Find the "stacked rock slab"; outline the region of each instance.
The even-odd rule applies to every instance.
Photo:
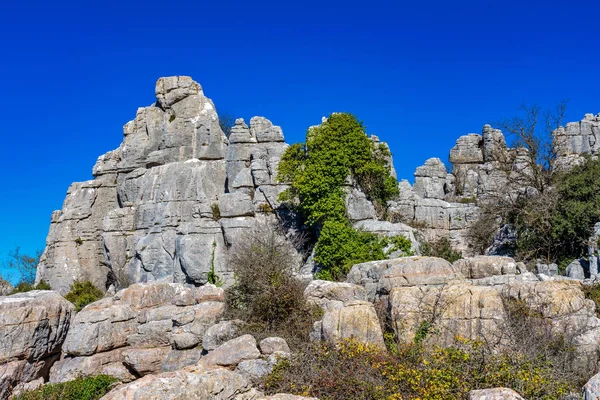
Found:
[[[75,316],[63,345],[61,359],[52,366],[49,378],[52,383],[68,381],[80,376],[103,374],[114,376],[124,383],[149,374],[179,369],[198,362],[202,353],[200,346],[206,330],[219,320],[224,310],[224,291],[210,284],[197,288],[171,283],[134,284],[111,297],[107,297],[87,306]]]
[[[0,399],[6,399],[13,390],[35,388],[47,380],[50,367],[58,358],[75,312],[75,307],[55,292],[49,291],[32,291],[0,298],[0,363],[2,367],[0,371]]]
[[[558,128],[554,133],[554,149],[557,155],[556,167],[561,168],[569,168],[580,163],[584,160],[583,155],[597,156],[600,152],[600,114],[586,114],[581,121],[568,123],[563,127]]]
[[[477,217],[478,209],[474,204],[478,198],[506,192],[507,184],[515,174],[514,168],[523,168],[523,159],[526,155],[522,149],[513,149],[507,148],[505,139],[501,131],[485,124],[481,134],[469,134],[460,137],[450,152],[449,160],[452,165],[452,172],[448,173],[445,164],[438,158],[431,158],[415,170],[415,178],[413,187],[406,180],[400,182],[400,198],[389,203],[389,214],[401,221],[413,226],[418,226],[427,240],[434,241],[447,236],[453,247],[466,255],[471,255],[472,251],[468,246],[467,228]]]
[[[47,245],[38,268],[38,280],[46,280],[54,288],[65,294],[74,280],[91,280],[97,287],[106,288],[116,280],[122,287],[133,282],[162,281],[202,284],[207,283],[208,273],[212,269],[227,285],[234,277],[225,262],[228,247],[259,219],[271,220],[275,217],[270,212],[277,204],[276,199],[283,186],[275,184],[277,165],[286,147],[281,129],[262,117],[251,118],[249,127],[241,120],[237,120],[229,141],[222,132],[214,104],[204,94],[200,85],[188,77],[159,78],[156,87],[156,104],[138,109],[136,118],[124,126],[124,141],[119,148],[100,157],[93,169],[94,180],[71,185],[62,209],[53,213]]]

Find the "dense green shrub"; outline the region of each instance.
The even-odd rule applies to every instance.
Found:
[[[116,378],[105,375],[97,375],[99,376],[78,378],[72,381],[55,384],[47,384],[36,390],[23,393],[17,396],[13,397],[13,400],[95,400],[99,399],[109,392],[118,381]]]
[[[427,256],[443,258],[453,264],[457,260],[462,258],[461,252],[454,250],[451,245],[450,241],[448,237],[444,236],[434,241],[429,242],[424,240],[421,244],[421,253],[423,256]]]
[[[103,298],[105,294],[99,289],[90,281],[76,281],[71,285],[70,292],[64,297],[69,301],[75,305],[78,312],[85,307],[85,306]]]
[[[282,200],[294,202],[305,217],[309,225],[322,224],[328,219],[345,220],[345,201],[342,187],[349,175],[354,177],[365,193],[372,200],[383,204],[398,194],[397,182],[390,174],[390,167],[386,160],[390,154],[385,146],[377,146],[367,137],[363,124],[350,114],[344,113],[331,114],[327,120],[319,126],[310,128],[306,134],[306,144],[296,144],[288,148],[284,154],[278,168],[278,181],[290,182],[290,188],[282,194]]]
[[[36,285],[22,281],[18,284],[14,288],[11,294],[21,293],[30,291],[35,290],[51,290],[50,286],[47,282],[42,280]]]
[[[284,337],[292,347],[307,341],[314,322],[321,316],[320,312],[307,304],[303,294],[306,285],[294,275],[298,266],[299,257],[294,247],[296,241],[293,237],[286,239],[282,232],[269,225],[259,225],[250,231],[236,244],[231,253],[230,264],[235,274],[235,284],[226,290],[227,319],[240,319],[248,323],[246,329],[257,337],[278,336]]]
[[[375,234],[354,230],[348,221],[327,220],[324,225],[315,248],[315,261],[321,265],[323,269],[317,274],[318,279],[335,280],[342,280],[354,264],[376,260],[384,259],[393,252],[400,251],[405,255],[411,255],[411,241],[402,236],[390,237],[382,237]]]
[[[278,181],[290,183],[290,187],[280,195],[280,200],[286,202],[304,217],[307,225],[318,234],[315,260],[323,267],[319,276],[323,279],[341,279],[347,272],[352,263],[369,261],[384,258],[386,248],[391,244],[385,239],[381,239],[375,234],[357,231],[351,227],[346,214],[345,198],[346,194],[343,188],[349,176],[355,180],[369,199],[373,201],[379,210],[385,210],[386,202],[398,195],[397,181],[391,176],[388,161],[390,154],[385,145],[376,146],[374,142],[367,137],[363,124],[350,114],[335,113],[319,126],[310,128],[306,134],[306,144],[296,144],[289,147],[283,155],[278,168]]]
[[[289,393],[316,397],[323,400],[363,399],[467,399],[471,390],[495,387],[510,387],[526,398],[537,399],[559,399],[580,388],[573,383],[555,375],[552,365],[514,353],[504,352],[490,354],[484,351],[482,343],[457,339],[456,344],[445,348],[435,347],[427,349],[415,344],[400,347],[395,356],[371,345],[367,345],[351,340],[345,340],[338,346],[318,343],[288,359],[280,360],[264,384],[267,393]]]

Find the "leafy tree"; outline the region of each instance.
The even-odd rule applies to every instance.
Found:
[[[521,199],[514,211],[508,215],[508,221],[516,227],[518,236],[517,243],[517,255],[524,260],[533,260],[540,258],[550,262],[565,262],[586,255],[589,238],[592,234],[594,224],[600,220],[600,161],[588,158],[584,163],[571,169],[554,174],[552,181],[552,189],[543,194],[538,194]]]
[[[359,232],[353,229],[347,217],[345,202],[346,193],[344,189],[350,177],[381,210],[385,210],[386,202],[398,195],[397,181],[391,176],[388,161],[390,154],[386,146],[376,146],[374,142],[367,137],[364,125],[351,114],[337,113],[329,116],[327,120],[318,126],[309,128],[306,135],[306,142],[290,146],[283,155],[278,170],[278,180],[290,184],[289,188],[281,194],[280,200],[286,202],[304,217],[307,225],[318,235],[315,261],[323,267],[318,277],[325,279],[342,279],[352,264],[384,258],[386,247],[390,246],[389,241],[371,233]]]
[[[306,143],[290,146],[283,156],[279,166],[278,181],[290,183],[290,188],[283,193],[282,200],[291,201],[302,212],[310,226],[322,226],[327,219],[346,220],[345,199],[343,187],[348,177],[353,177],[371,200],[383,204],[398,195],[397,181],[390,175],[390,167],[385,158],[390,155],[386,148],[376,146],[366,135],[364,126],[353,115],[345,113],[332,114],[321,126],[309,128],[306,137]]]
[[[499,121],[494,124],[512,139],[512,147],[526,149],[525,166],[521,169],[512,167],[512,179],[519,185],[532,187],[539,193],[544,193],[551,184],[552,177],[555,172],[554,166],[557,155],[556,151],[558,143],[555,143],[553,132],[562,125],[567,106],[567,101],[563,100],[553,109],[544,109],[535,104],[522,104],[519,108],[520,113],[516,116]],[[513,160],[505,160],[509,163]]]

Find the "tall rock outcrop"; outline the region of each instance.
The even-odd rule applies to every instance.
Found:
[[[160,281],[200,285],[207,284],[209,272],[214,272],[227,286],[233,282],[233,273],[227,262],[228,249],[258,223],[274,222],[286,215],[277,199],[287,185],[276,182],[278,164],[288,145],[284,141],[282,129],[263,117],[253,117],[247,125],[243,119],[236,120],[228,138],[221,130],[215,106],[205,95],[200,85],[188,76],[159,78],[156,87],[156,102],[151,106],[138,109],[135,119],[123,127],[124,138],[119,148],[100,156],[93,169],[94,180],[74,184],[70,187],[62,209],[53,213],[45,250],[38,267],[37,281],[44,280],[64,295],[75,280],[90,280],[99,288],[106,289],[115,282],[121,288],[137,282]],[[402,224],[377,225],[374,206],[359,189],[357,185],[349,185],[348,190],[348,211],[350,219],[380,234],[409,236],[416,244],[412,228]],[[376,137],[370,137],[379,147],[388,147]]]
[[[583,162],[583,155],[597,156],[600,152],[600,113],[596,115],[587,113],[581,121],[568,123],[563,127],[558,128],[554,133],[554,149],[557,155],[556,164],[555,166],[559,168],[568,168]]]
[[[46,280],[55,289],[65,293],[74,280],[87,279],[104,289],[117,280],[124,286],[130,283],[162,280],[172,282],[203,284],[207,282],[209,270],[213,270],[227,284],[234,278],[225,261],[228,247],[259,219],[275,219],[272,210],[282,186],[274,184],[278,162],[286,147],[281,129],[262,117],[251,118],[249,128],[242,119],[237,120],[229,139],[222,133],[214,104],[204,94],[200,85],[187,76],[160,78],[156,85],[156,104],[138,109],[135,119],[124,126],[124,139],[119,148],[100,156],[93,170],[94,179],[83,183],[74,183],[69,190],[62,210],[53,213],[46,248],[38,268],[38,280]]]

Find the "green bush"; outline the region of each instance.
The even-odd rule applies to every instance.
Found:
[[[23,393],[17,396],[13,397],[13,400],[98,400],[111,390],[118,381],[116,378],[105,375],[97,375],[99,376],[78,378],[72,381],[55,384],[47,384],[36,390]]]
[[[430,242],[425,241],[421,243],[421,253],[423,256],[427,256],[443,258],[451,263],[453,263],[457,260],[462,258],[462,253],[453,249],[451,245],[449,237],[442,237],[437,240]]]
[[[215,269],[214,261],[215,259],[215,252],[217,244],[214,240],[212,245],[211,262],[211,267],[208,273],[207,279],[208,283],[216,285],[217,287],[221,287],[224,283],[220,277],[216,274]]]
[[[594,301],[596,307],[595,311],[597,316],[600,317],[600,284],[595,284],[591,285],[585,285],[582,287],[585,297]]]
[[[390,167],[387,162],[390,153],[385,146],[377,146],[366,136],[364,125],[349,113],[337,113],[329,116],[328,120],[319,126],[310,128],[306,134],[306,144],[296,144],[288,148],[284,154],[278,168],[278,181],[290,183],[290,188],[283,193],[281,199],[296,204],[307,220],[308,225],[321,225],[328,219],[345,220],[345,196],[342,188],[348,176],[354,177],[365,193],[372,201],[384,204],[398,194],[397,182],[390,174]]]
[[[213,203],[211,206],[212,218],[216,221],[220,220],[221,217],[220,210],[218,203]]]
[[[280,195],[280,200],[286,202],[304,217],[307,225],[313,229],[318,236],[315,259],[322,267],[320,274],[321,279],[341,279],[347,272],[352,263],[376,260],[385,257],[385,249],[391,244],[375,234],[357,231],[351,227],[347,218],[344,187],[348,177],[352,177],[369,199],[375,203],[377,209],[385,211],[387,201],[398,195],[397,181],[391,176],[388,161],[391,154],[385,145],[377,145],[366,136],[364,125],[349,113],[337,113],[329,116],[328,120],[319,126],[310,128],[306,136],[306,143],[290,146],[283,155],[278,168],[278,181],[289,183],[289,188]]]
[[[343,280],[354,264],[376,260],[384,259],[393,252],[400,251],[407,255],[412,255],[410,241],[402,236],[388,237],[382,237],[372,233],[354,230],[348,221],[327,220],[320,233],[319,239],[315,248],[315,261],[323,268],[317,275],[318,279],[333,280]]]
[[[104,297],[104,293],[99,289],[90,281],[76,281],[71,285],[70,292],[64,297],[76,306],[77,311],[79,311],[87,305],[92,303]]]
[[[18,284],[14,288],[11,294],[21,293],[30,291],[35,290],[51,290],[50,286],[47,282],[42,280],[36,285],[28,283],[22,281]]]

